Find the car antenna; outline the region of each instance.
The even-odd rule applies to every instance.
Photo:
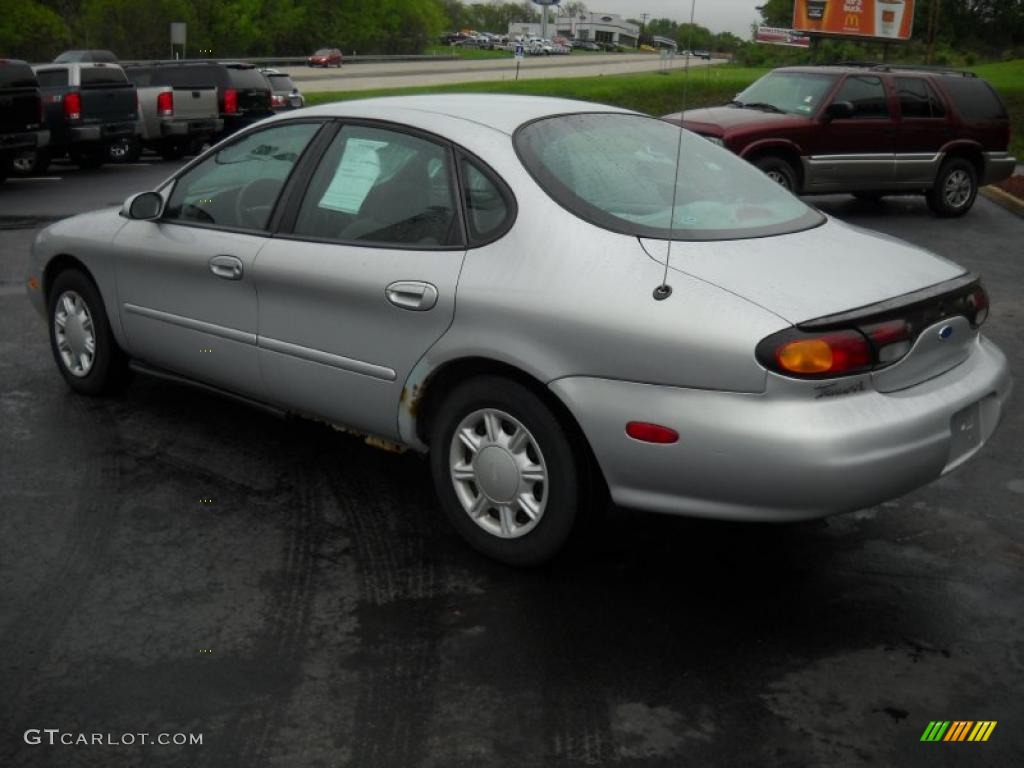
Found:
[[[683,125],[683,115],[686,109],[690,58],[692,45],[696,0],[692,0],[690,22],[687,37],[687,48],[684,54],[684,77],[682,107],[680,112],[678,137],[670,218],[669,235],[662,283],[654,289],[653,296],[655,300],[660,301],[667,299],[672,294],[672,288],[667,282],[672,247],[674,236],[674,226],[684,130]]]

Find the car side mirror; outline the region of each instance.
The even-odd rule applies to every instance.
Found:
[[[826,109],[825,116],[826,121],[848,118],[852,117],[854,112],[854,106],[852,102],[848,101],[839,101],[831,103]]]
[[[121,209],[121,215],[131,220],[154,220],[161,215],[164,200],[158,192],[148,191],[133,195],[127,198]]]

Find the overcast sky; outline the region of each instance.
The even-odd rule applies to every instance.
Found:
[[[713,32],[730,31],[745,39],[749,38],[751,22],[759,18],[755,8],[759,5],[763,4],[764,0],[697,0],[696,5],[695,21]],[[640,14],[646,13],[650,14],[649,18],[669,18],[681,22],[690,20],[691,0],[584,0],[591,11],[598,12],[606,12],[619,14],[629,18],[641,18]]]

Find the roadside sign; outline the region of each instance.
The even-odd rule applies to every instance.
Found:
[[[525,58],[525,45],[521,42],[517,42],[514,51],[514,55],[516,59],[521,59]]]
[[[793,26],[795,30],[816,35],[833,35],[851,37],[868,37],[885,40],[909,40],[912,34],[915,5],[915,0],[795,0]]]
[[[763,26],[758,26],[755,36],[755,42],[759,43],[772,44],[794,47],[806,48],[810,48],[810,36],[791,29],[779,28]]]

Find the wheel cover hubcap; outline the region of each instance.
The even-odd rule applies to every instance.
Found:
[[[84,377],[90,372],[95,359],[96,349],[96,339],[94,325],[88,306],[79,294],[69,290],[61,294],[56,303],[54,311],[54,335],[58,351],[65,367],[75,377]]]
[[[970,177],[966,171],[960,170],[956,170],[947,177],[944,187],[945,197],[947,202],[950,206],[958,208],[964,205],[970,197],[972,189],[972,185]]]
[[[465,512],[477,525],[490,534],[503,539],[519,538],[533,530],[543,517],[547,500],[548,472],[544,458],[534,437],[524,425],[510,415],[497,409],[488,408],[472,412],[459,423],[452,438],[449,454],[450,475],[456,495]]]
[[[782,172],[774,170],[769,170],[766,174],[769,178],[789,190],[790,185],[787,177]]]

